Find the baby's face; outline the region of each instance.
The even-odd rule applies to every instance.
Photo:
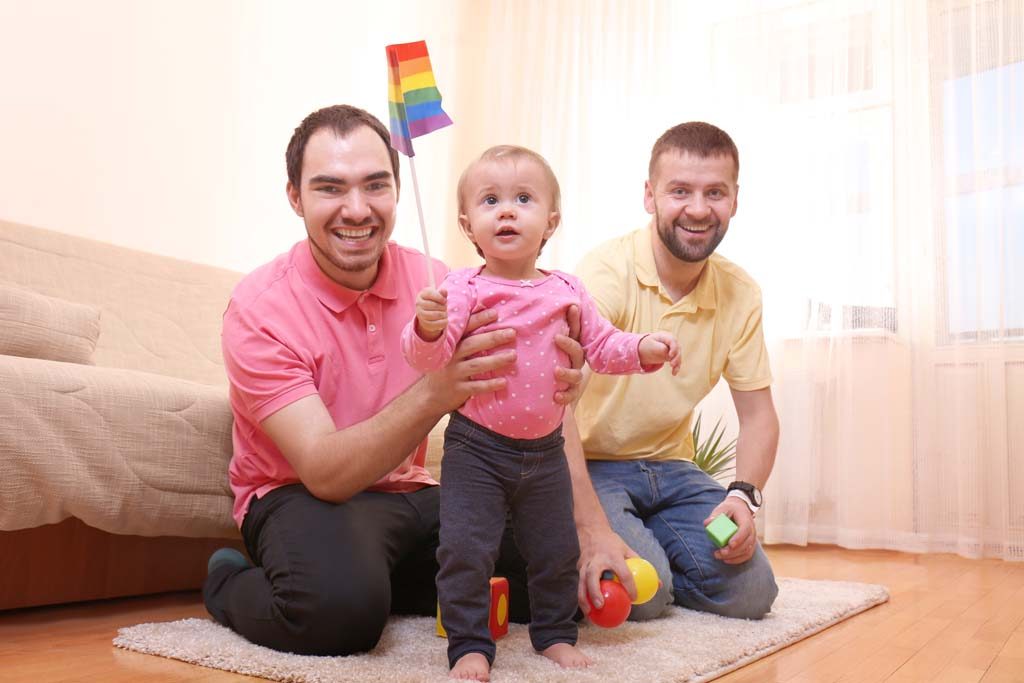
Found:
[[[549,238],[557,227],[559,216],[552,206],[553,189],[541,165],[528,157],[479,162],[471,171],[466,180],[462,200],[463,211],[459,218],[460,226],[466,234],[482,251],[489,265],[499,262],[529,263],[532,268],[543,241]]]

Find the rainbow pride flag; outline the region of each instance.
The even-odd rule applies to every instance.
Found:
[[[452,120],[441,108],[441,95],[437,88],[425,41],[388,45],[386,49],[389,69],[389,104],[391,143],[394,148],[409,157],[415,156],[411,139],[452,124]]]

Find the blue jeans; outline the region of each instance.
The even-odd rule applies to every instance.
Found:
[[[591,461],[587,462],[590,479],[614,530],[632,548],[655,567],[663,585],[649,603],[634,605],[629,619],[640,621],[658,617],[673,603],[687,608],[736,618],[759,619],[769,611],[778,591],[768,559],[758,544],[751,559],[741,565],[729,565],[713,557],[716,548],[706,533],[702,522],[725,497],[724,488],[689,461]]]

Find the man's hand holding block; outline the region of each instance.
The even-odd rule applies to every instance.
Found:
[[[726,514],[720,514],[706,526],[706,532],[714,544],[719,548],[725,547],[738,529],[738,527]]]

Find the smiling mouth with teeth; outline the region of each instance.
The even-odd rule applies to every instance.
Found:
[[[332,231],[332,234],[338,238],[344,240],[361,240],[373,235],[373,228],[363,228],[365,229],[353,230],[344,230],[336,229]]]

